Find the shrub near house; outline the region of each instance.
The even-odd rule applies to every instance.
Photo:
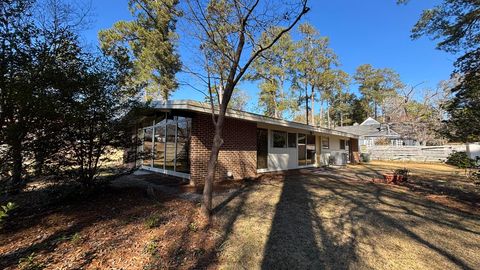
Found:
[[[467,155],[466,152],[454,152],[448,156],[446,163],[457,167],[465,169],[469,168],[473,168],[476,166],[476,162]]]

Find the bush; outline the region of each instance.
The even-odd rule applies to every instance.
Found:
[[[448,156],[446,163],[457,167],[465,169],[468,168],[472,168],[476,166],[475,160],[471,159],[466,153],[467,152],[454,152]]]
[[[360,157],[360,161],[363,162],[368,163],[370,160],[370,154],[366,153],[361,153]]]
[[[0,228],[1,228],[3,223],[5,220],[13,210],[17,208],[17,206],[15,203],[9,202],[5,205],[1,205],[0,210]]]

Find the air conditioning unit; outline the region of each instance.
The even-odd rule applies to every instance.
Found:
[[[343,166],[347,164],[348,158],[348,154],[343,152],[331,152],[330,155],[329,159],[329,163],[330,165]]]

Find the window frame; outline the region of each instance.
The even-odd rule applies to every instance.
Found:
[[[330,142],[329,137],[326,137],[322,136],[321,139],[321,143],[322,149],[330,149]],[[327,142],[327,145],[325,146],[324,142]]]

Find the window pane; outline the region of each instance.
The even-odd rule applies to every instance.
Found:
[[[151,128],[145,128],[144,131],[143,150],[143,165],[147,166],[151,166],[152,162],[152,143],[153,129]]]
[[[160,124],[156,125],[155,128],[155,143],[154,148],[155,146],[154,157],[154,167],[157,168],[163,169],[164,167],[164,156],[165,136],[165,126],[160,123]]]
[[[309,165],[314,164],[315,162],[315,151],[316,153],[315,144],[315,136],[313,135],[307,135],[307,140],[306,151],[307,149],[306,156],[306,164]]]
[[[165,123],[165,113],[160,113],[162,114],[158,115],[158,117],[156,117],[155,121],[155,125],[158,126],[163,125],[164,127]]]
[[[286,132],[274,131],[272,131],[272,135],[273,147],[276,148],[282,148],[286,147],[287,136]]]
[[[262,129],[258,128],[257,131],[257,169],[264,169],[268,168],[268,130],[266,129]]]
[[[172,120],[169,119],[167,122],[166,134],[165,159],[165,169],[168,170],[174,170],[175,153],[175,141],[176,123]]]
[[[298,134],[298,162],[299,166],[303,166],[306,165],[306,135],[304,134]]]
[[[341,150],[345,150],[345,140],[340,140],[340,148]]]
[[[322,148],[325,149],[329,149],[329,137],[322,137]]]
[[[189,157],[190,147],[191,120],[188,118],[178,117],[177,140],[176,166],[176,171],[178,172],[189,173],[190,171]]]
[[[288,133],[288,147],[290,148],[294,148],[296,147],[296,143],[297,139],[296,133]]]

